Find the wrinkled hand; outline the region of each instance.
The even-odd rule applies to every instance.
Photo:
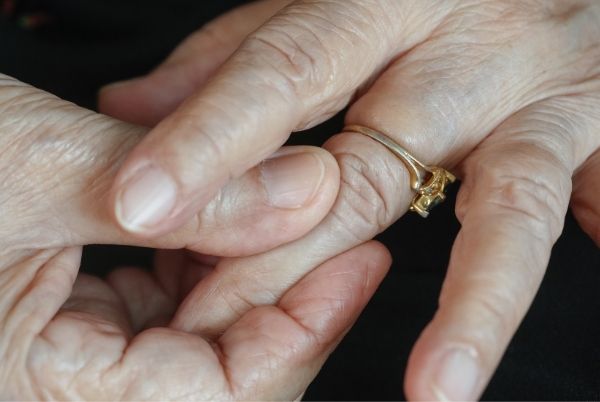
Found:
[[[50,400],[140,400],[289,399],[298,398],[369,299],[389,267],[389,256],[382,246],[371,242],[326,262],[288,290],[274,306],[250,308],[218,334],[208,334],[201,330],[190,330],[204,320],[203,314],[181,306],[203,277],[211,277],[227,259],[217,260],[195,252],[221,251],[233,255],[258,252],[299,236],[329,210],[339,180],[336,166],[326,152],[308,147],[286,148],[287,154],[300,153],[323,161],[323,184],[330,190],[321,192],[305,209],[281,210],[270,205],[259,169],[252,170],[227,186],[208,208],[176,233],[149,241],[138,241],[116,227],[106,215],[106,194],[124,155],[144,136],[146,130],[87,111],[9,78],[0,75],[0,305],[0,395],[1,399]],[[191,251],[160,251],[153,272],[127,267],[115,271],[105,280],[78,273],[82,245],[90,243],[114,243],[166,248],[188,247]],[[303,222],[292,227],[288,222],[299,220]],[[284,164],[278,170],[294,170]]]
[[[151,109],[150,125],[169,114],[129,156],[114,187],[115,206],[131,186],[132,172],[145,166],[159,167],[175,184],[174,198],[153,216],[152,225],[136,227],[140,235],[149,236],[176,228],[189,214],[197,212],[220,186],[276,150],[291,132],[316,125],[351,103],[346,123],[364,125],[386,133],[427,164],[446,167],[459,173],[463,180],[456,211],[463,227],[455,244],[438,312],[413,350],[404,386],[410,399],[471,399],[480,395],[535,294],[544,273],[553,243],[559,237],[570,198],[576,215],[585,230],[600,244],[600,151],[600,4],[595,1],[424,1],[315,0],[294,2],[265,23],[268,5],[274,14],[285,2],[264,2],[239,10],[214,22],[184,43],[165,64],[145,78],[103,91],[100,104],[106,111],[134,121]],[[215,315],[198,327],[216,334],[253,305],[267,302],[261,295],[269,291],[274,303],[289,284],[326,259],[375,235],[405,212],[411,198],[405,166],[382,146],[363,136],[344,132],[324,144],[340,163],[342,187],[337,202],[324,222],[301,240],[256,258],[243,268],[232,260],[214,276],[199,286],[196,301],[187,308]],[[303,259],[302,269],[279,269],[289,259]],[[246,21],[247,32],[227,34],[236,21]],[[263,22],[262,26],[244,40],[244,34]],[[201,290],[219,288],[206,298]],[[267,260],[281,262],[264,269]],[[138,100],[142,94],[150,95],[141,105]],[[206,79],[224,62],[210,81]],[[219,48],[213,59],[208,53]]]

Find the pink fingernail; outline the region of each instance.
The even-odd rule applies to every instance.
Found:
[[[468,401],[477,399],[477,388],[479,383],[480,373],[480,367],[478,361],[476,352],[470,348],[455,348],[448,351],[443,357],[438,368],[434,375],[432,386],[432,390],[437,399],[441,401]]]
[[[132,178],[123,185],[122,189],[117,197],[116,212],[117,219],[124,228],[131,232],[142,232],[157,225],[169,216],[175,205],[177,194],[177,188],[174,180],[161,169],[154,166],[149,166],[136,173]]]
[[[268,196],[269,203],[276,207],[286,209],[293,209],[300,208],[307,204],[313,199],[321,184],[324,178],[325,166],[322,160],[317,156],[312,153],[306,153],[287,154],[265,161],[261,166],[261,172],[262,180]]]

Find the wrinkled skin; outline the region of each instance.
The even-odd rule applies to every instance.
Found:
[[[346,123],[364,125],[386,133],[426,163],[447,167],[463,179],[456,210],[463,227],[455,243],[438,311],[414,348],[404,384],[409,399],[475,399],[481,394],[540,285],[554,242],[561,232],[569,201],[582,227],[600,244],[600,151],[600,3],[593,0],[469,0],[440,2],[423,0],[308,0],[291,2],[266,1],[242,8],[212,23],[185,41],[164,64],[146,77],[101,91],[101,110],[124,119],[156,127],[128,156],[113,187],[113,208],[127,189],[132,170],[150,163],[161,168],[178,186],[173,212],[136,234],[150,238],[178,227],[185,217],[198,212],[213,192],[280,146],[291,132],[313,126],[349,105]],[[329,215],[317,228],[298,241],[252,260],[244,269],[232,260],[216,276],[200,285],[195,302],[187,307],[211,315],[196,328],[217,333],[270,291],[274,300],[292,283],[321,262],[376,235],[406,212],[411,197],[405,167],[382,146],[359,134],[340,133],[323,146],[335,156],[341,170],[341,192]],[[302,261],[292,269],[260,270],[260,285],[253,279],[267,258],[283,262],[290,259]],[[205,289],[220,288],[205,298]]]
[[[284,211],[271,206],[263,195],[260,167],[228,185],[211,205],[177,232],[148,241],[136,240],[113,224],[107,212],[107,194],[122,158],[142,137],[146,130],[82,109],[5,76],[0,76],[0,345],[0,398],[12,400],[120,400],[257,400],[298,398],[363,308],[389,268],[390,258],[384,247],[373,241],[332,259],[289,287],[275,302],[250,308],[216,335],[192,329],[205,319],[203,313],[184,308],[196,286],[229,262],[202,254],[213,250],[232,256],[260,252],[303,235],[326,214],[335,198],[339,179],[337,167],[331,156],[316,147],[287,148],[285,152],[307,152],[324,162],[323,191],[304,207]],[[90,243],[126,244],[184,250],[159,250],[153,272],[125,266],[112,272],[105,280],[78,273],[82,245]],[[261,217],[269,214],[265,229],[248,217]],[[284,230],[289,220],[304,223]]]

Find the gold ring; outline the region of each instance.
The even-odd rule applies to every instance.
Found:
[[[344,128],[344,132],[353,132],[365,135],[375,140],[387,148],[405,164],[409,171],[411,180],[411,188],[417,193],[411,203],[410,210],[416,212],[424,218],[428,216],[431,209],[442,202],[446,199],[445,190],[448,184],[452,183],[456,180],[455,176],[443,168],[437,167],[429,167],[420,162],[401,146],[388,137],[370,128],[358,125],[350,125]]]

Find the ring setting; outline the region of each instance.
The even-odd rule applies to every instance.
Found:
[[[456,178],[452,173],[440,167],[434,166],[427,166],[419,161],[402,147],[390,138],[383,134],[367,127],[356,125],[350,125],[344,128],[344,132],[352,132],[365,135],[373,139],[383,145],[404,163],[409,171],[411,188],[417,193],[411,203],[410,210],[417,213],[424,218],[428,217],[431,210],[436,206],[443,202],[446,198],[445,192],[448,185],[455,182]]]

